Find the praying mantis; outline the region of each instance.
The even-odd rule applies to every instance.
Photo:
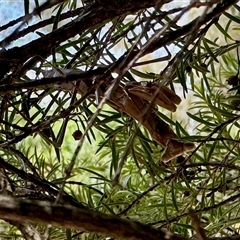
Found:
[[[172,112],[176,112],[177,106],[181,101],[180,97],[167,87],[156,82],[132,82],[125,84],[121,84],[116,88],[114,92],[107,101],[106,103],[118,111],[125,113],[139,122],[147,129],[153,139],[165,147],[165,149],[162,154],[161,159],[163,162],[167,162],[194,149],[195,145],[191,142],[183,141],[177,136],[168,124],[159,117],[155,105],[162,107]],[[75,88],[79,94],[86,94],[92,85],[92,81],[84,80],[79,80],[79,81],[67,84],[66,83],[58,84],[61,89],[70,90]],[[67,69],[59,69],[57,70],[48,70],[43,72],[44,77],[58,77],[58,76],[71,74],[71,70]],[[98,90],[99,97],[102,98],[109,86],[109,79],[103,84],[102,84]],[[80,70],[73,70],[75,74],[83,72]],[[156,96],[152,105],[152,99],[155,94]],[[94,98],[93,93],[90,98]],[[146,108],[148,111],[144,115]]]
[[[195,146],[193,143],[180,140],[168,124],[161,119],[158,115],[154,104],[158,105],[170,111],[175,112],[177,108],[176,105],[181,102],[181,98],[168,88],[166,86],[153,82],[134,82],[127,85],[124,89],[118,88],[110,100],[114,101],[110,105],[120,111],[124,112],[138,121],[147,129],[153,139],[162,145],[166,147],[162,154],[161,159],[163,162],[167,162],[178,156],[182,155],[187,152],[193,150]],[[148,106],[151,104],[152,98],[156,91],[158,91],[156,97],[152,106]],[[149,108],[149,112],[144,117],[143,113],[145,108]]]

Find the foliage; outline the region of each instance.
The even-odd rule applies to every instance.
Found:
[[[55,204],[67,204],[137,221],[155,228],[162,228],[185,238],[189,238],[199,234],[188,211],[194,209],[208,238],[238,235],[239,221],[239,119],[240,103],[238,38],[240,9],[236,1],[192,1],[176,5],[177,1],[107,1],[48,1],[42,4],[36,0],[31,4],[26,0],[18,4],[24,4],[24,16],[4,24],[0,28],[1,33],[8,35],[1,40],[0,97],[1,101],[0,118],[0,140],[1,194],[9,195],[17,198],[46,201]],[[52,239],[104,239],[103,234],[53,227],[37,223],[29,225],[37,232]],[[176,114],[156,105],[162,96],[165,85],[184,100],[177,108]],[[161,159],[172,137],[185,144],[195,143],[195,147],[189,151],[183,150],[173,159],[164,163]],[[149,113],[165,122],[168,133],[160,131],[168,141],[158,141],[145,122]],[[1,237],[20,239],[19,233],[29,239],[17,222],[6,221],[2,225]],[[159,85],[159,89],[150,93],[148,84],[133,94],[127,86],[146,81]],[[141,108],[138,117],[130,107],[132,102],[139,108],[145,104],[147,109]],[[20,23],[10,34],[9,28]],[[125,94],[130,97],[119,98]]]

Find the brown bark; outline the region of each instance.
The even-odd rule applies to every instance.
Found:
[[[40,60],[39,57],[45,58],[50,54],[53,47],[59,46],[59,44],[79,34],[88,29],[126,13],[139,11],[139,10],[155,6],[159,1],[155,0],[156,1],[141,0],[137,1],[133,0],[129,1],[121,1],[121,8],[113,4],[106,4],[109,1],[100,1],[100,3],[95,3],[86,8],[82,17],[80,16],[75,20],[54,31],[35,40],[21,47],[15,47],[8,50],[1,49],[0,54],[0,80],[10,69],[19,68],[30,58],[38,56],[36,62]],[[197,18],[190,23],[175,31],[169,33],[158,41],[156,41],[146,50],[141,54],[143,55],[152,52],[161,47],[172,42],[176,39],[190,32],[195,25]],[[229,0],[221,3],[210,13],[206,17],[205,22],[209,21],[213,18],[218,16],[232,5],[238,1],[236,0]],[[172,1],[170,0],[163,0],[159,3],[162,5]],[[106,2],[104,6],[102,2]],[[116,11],[113,11],[114,7]]]
[[[110,20],[123,14],[129,12],[134,12],[146,8],[155,6],[157,1],[140,0],[135,4],[128,4],[128,1],[124,1],[121,10],[113,11],[100,5],[97,3],[95,3],[86,8],[82,17],[80,16],[76,19],[70,22],[62,27],[27,44],[21,47],[15,47],[8,50],[0,50],[0,63],[1,67],[0,72],[0,79],[12,68],[21,65],[30,58],[36,56],[40,56],[44,58],[50,55],[52,48],[57,46],[61,43],[81,33],[86,30],[104,22]],[[169,0],[165,0],[162,2],[169,2]]]
[[[60,226],[61,227],[75,229],[87,232],[93,232],[120,239],[139,240],[159,240],[163,239],[174,240],[183,240],[184,238],[161,231],[134,221],[130,221],[94,211],[86,210],[66,205],[56,205],[41,201],[31,201],[23,199],[18,199],[0,195],[0,215],[2,219],[14,221],[29,221],[38,222]]]

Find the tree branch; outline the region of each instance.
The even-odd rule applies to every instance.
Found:
[[[0,63],[1,67],[0,72],[0,79],[13,67],[22,64],[30,58],[37,55],[44,57],[46,57],[50,54],[50,50],[54,47],[78,34],[80,34],[85,30],[93,27],[106,21],[114,18],[123,14],[123,11],[110,11],[100,6],[96,2],[93,5],[87,6],[83,14],[76,19],[67,24],[62,27],[27,44],[21,47],[15,47],[6,51],[6,50],[0,51]],[[122,4],[122,8],[126,12],[134,12],[145,8],[154,7],[157,1],[140,0],[135,4],[130,5],[125,1],[126,8]],[[164,0],[164,2],[168,2],[171,0]]]
[[[38,186],[44,191],[48,192],[50,195],[57,196],[58,192],[59,192],[59,188],[55,185],[48,181],[44,179],[40,179],[34,175],[26,172],[22,170],[17,168],[10,164],[4,161],[4,159],[0,157],[0,168],[2,168],[8,171],[17,175],[21,178],[23,179],[31,182]],[[83,205],[71,196],[64,192],[64,194],[62,198],[64,202],[66,202],[72,205],[72,206],[83,207],[85,207]]]
[[[32,201],[24,199],[18,199],[0,195],[0,214],[3,219],[15,221],[28,221],[41,222],[47,224],[57,225],[66,228],[76,229],[87,232],[93,232],[113,237],[132,240],[158,240],[162,239],[175,240],[183,240],[184,238],[161,231],[134,221],[130,221],[94,211],[71,207],[70,205],[56,205],[41,201]]]

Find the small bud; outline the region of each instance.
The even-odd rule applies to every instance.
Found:
[[[80,140],[82,136],[82,132],[80,130],[76,130],[72,135],[73,136],[75,140]]]
[[[240,80],[236,74],[235,76],[231,76],[226,80],[228,85],[237,86],[239,84],[239,80]]]

